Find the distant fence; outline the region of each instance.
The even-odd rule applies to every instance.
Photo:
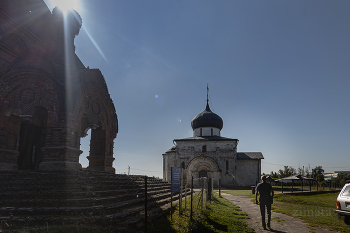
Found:
[[[275,191],[281,191],[282,193],[289,192],[293,193],[296,192],[309,192],[314,191],[312,192],[330,191],[334,191],[341,190],[345,183],[343,183],[328,181],[319,182],[314,180],[310,181],[311,180],[305,180],[307,181],[299,180],[301,181],[283,182],[270,182],[273,186]]]

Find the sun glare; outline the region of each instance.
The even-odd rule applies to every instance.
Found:
[[[65,13],[70,10],[73,9],[79,12],[80,8],[80,0],[49,0],[51,6],[56,7],[56,6],[60,9]]]

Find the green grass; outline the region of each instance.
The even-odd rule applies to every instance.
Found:
[[[163,217],[154,222],[150,228],[149,232],[155,233],[166,232],[191,232],[195,233],[218,232],[254,232],[254,229],[248,228],[245,220],[249,216],[240,210],[239,207],[233,205],[225,199],[219,197],[217,193],[214,193],[211,203],[207,202],[204,208],[202,210],[197,204],[199,201],[199,196],[198,194],[194,196],[194,206],[193,221],[190,221],[190,198],[187,199],[187,210],[184,209],[184,202],[182,206],[183,214],[179,216],[179,210],[177,205],[172,220],[169,215]]]
[[[337,219],[337,214],[333,213],[333,209],[335,208],[336,199],[339,193],[326,193],[328,194],[304,195],[276,195],[274,199],[273,209],[274,211],[286,214],[290,216],[299,218],[306,222],[313,227],[319,227],[328,228],[332,230],[343,232],[350,232],[350,227],[343,222]]]
[[[327,228],[332,230],[346,233],[350,233],[350,227],[343,222],[337,219],[337,214],[333,213],[333,210],[337,207],[335,206],[338,193],[334,193],[319,194],[309,195],[296,195],[280,194],[276,194],[274,199],[274,203],[272,206],[273,210],[287,215],[301,219],[310,225],[310,228],[312,231],[313,227],[318,227]],[[251,189],[247,189],[245,190],[225,190],[220,192],[228,193],[232,195],[241,196],[246,196],[252,198],[252,201],[254,201],[254,196],[251,192]],[[318,190],[322,190],[320,186]],[[326,187],[325,190],[329,190]]]
[[[238,189],[236,190],[225,190],[221,191],[221,193],[225,193],[235,196],[245,196],[253,198],[255,197],[254,193],[253,195],[251,189],[247,190],[249,189]]]

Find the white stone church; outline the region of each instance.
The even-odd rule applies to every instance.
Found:
[[[238,139],[234,139],[221,137],[221,130],[223,127],[223,121],[221,117],[211,111],[207,100],[207,104],[204,110],[192,119],[191,124],[193,131],[193,137],[173,140],[175,145],[163,154],[163,180],[171,182],[171,167],[175,167],[182,168],[185,182],[190,183],[192,175],[195,181],[193,185],[197,186],[198,182],[197,178],[204,177],[213,178],[214,187],[218,187],[220,178],[221,186],[229,188],[241,186],[248,186],[255,185],[256,181],[260,181],[261,171],[261,159],[265,159],[261,152],[237,152]]]

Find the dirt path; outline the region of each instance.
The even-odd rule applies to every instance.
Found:
[[[310,227],[299,219],[295,218],[279,213],[273,212],[272,210],[271,228],[270,232],[291,232],[300,233],[313,232],[320,233],[335,232],[331,231],[322,228]],[[257,232],[268,232],[268,230],[264,230],[261,225],[261,218],[259,205],[254,204],[251,200],[251,198],[240,196],[233,196],[229,194],[221,193],[221,196],[228,200],[233,204],[240,207],[243,212],[247,213],[250,218],[247,221],[248,227],[253,228]]]

